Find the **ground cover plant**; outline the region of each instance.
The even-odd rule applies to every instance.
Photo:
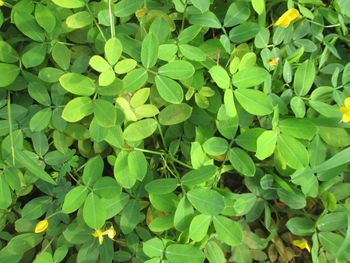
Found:
[[[348,163],[350,159],[350,35],[350,0],[117,0],[90,1],[86,0],[0,0],[0,262],[107,262],[189,263],[260,262],[350,262],[350,182]]]

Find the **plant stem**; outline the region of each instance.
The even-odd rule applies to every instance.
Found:
[[[15,157],[14,146],[13,131],[12,120],[11,103],[11,95],[9,90],[8,92],[8,100],[7,105],[8,113],[9,131],[10,141],[11,145],[11,149],[12,161],[14,167],[15,165]]]

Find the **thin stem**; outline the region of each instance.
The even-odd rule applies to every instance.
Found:
[[[306,19],[307,21],[316,25],[326,28],[330,28],[337,27],[341,26],[341,24],[328,25],[324,25],[320,23],[307,19]]]
[[[187,3],[188,1],[186,0],[184,4],[184,9],[181,25],[181,31],[179,32],[182,32],[184,30],[185,22],[187,7]]]
[[[193,167],[175,158],[173,158],[173,161],[187,168],[192,169],[193,169]]]
[[[107,40],[102,30],[94,16],[90,8],[89,7],[88,3],[86,3],[86,6],[87,10],[93,18],[93,21],[94,23],[98,29],[101,35],[105,42],[107,41]]]
[[[109,17],[110,23],[111,37],[114,38],[115,36],[115,23],[113,21],[112,5],[112,0],[110,0],[108,1],[109,7]]]
[[[15,157],[14,146],[13,131],[12,120],[11,103],[11,95],[9,90],[8,93],[8,99],[7,103],[8,115],[10,139],[11,146],[11,150],[12,160],[13,166],[15,166]]]
[[[56,211],[56,212],[46,217],[47,220],[56,215],[62,213],[62,211]]]

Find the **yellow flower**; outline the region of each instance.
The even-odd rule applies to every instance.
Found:
[[[48,228],[49,224],[47,219],[45,219],[43,220],[38,222],[35,228],[35,231],[33,232],[37,233],[41,233],[43,232]]]
[[[116,231],[112,225],[108,230],[104,231],[102,230],[104,229],[99,229],[95,230],[92,234],[93,237],[98,238],[99,244],[102,245],[104,240],[104,237],[102,236],[106,235],[112,240],[116,235]]]
[[[344,123],[350,122],[350,97],[349,97],[344,100],[344,106],[340,107],[340,109],[339,109],[343,114],[342,118],[342,122],[346,122]]]
[[[107,231],[106,231],[109,238],[112,239],[116,236],[116,231],[112,225]]]
[[[274,67],[276,67],[278,63],[279,59],[278,56],[277,58],[273,58],[268,61],[268,65]]]
[[[147,8],[143,7],[143,8],[136,10],[135,15],[137,18],[142,18],[147,12],[148,11]]]
[[[95,230],[92,234],[96,239],[97,237],[100,245],[104,244],[103,243],[103,239],[104,240],[103,236],[105,233],[101,230],[103,229],[97,229],[99,230]]]
[[[0,7],[3,6],[4,6],[5,2],[1,0],[0,1]]]
[[[301,248],[299,249],[306,249],[310,254],[311,250],[311,249],[307,241],[308,240],[302,239],[300,240],[293,240],[292,243],[294,246]]]
[[[288,10],[283,14],[279,18],[275,23],[274,25],[277,26],[281,26],[287,28],[290,24],[292,22],[297,19],[300,15],[299,11],[297,9],[293,8],[292,8]]]

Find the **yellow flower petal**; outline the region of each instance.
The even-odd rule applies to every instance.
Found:
[[[107,231],[107,234],[110,239],[113,239],[116,235],[116,231],[112,225]]]
[[[279,59],[280,58],[273,58],[269,60],[268,63],[269,66],[277,66]]]
[[[5,2],[1,0],[0,1],[0,7],[3,6],[4,6]]]
[[[347,112],[347,108],[343,106],[338,109],[343,113],[346,113]]]
[[[39,221],[36,226],[35,229],[35,231],[33,232],[37,233],[41,233],[43,232],[48,228],[49,224],[47,219],[46,219]]]
[[[92,234],[92,236],[96,237],[96,238],[100,236],[102,232],[101,229],[97,229],[99,230],[95,230]]]
[[[300,240],[293,240],[292,243],[294,246],[300,247],[298,248],[302,249],[306,249],[310,254],[311,250],[311,249],[307,241],[308,240],[302,239]]]
[[[274,25],[277,26],[288,27],[290,23],[297,19],[300,15],[299,11],[297,9],[293,8],[292,8],[288,10],[283,14],[279,17],[279,18],[275,23]]]
[[[137,18],[142,18],[147,12],[148,11],[147,8],[143,7],[143,8],[136,10],[135,15]]]
[[[344,102],[345,107],[350,109],[350,97],[349,97],[345,99]]]
[[[103,239],[104,241],[103,235],[100,235],[98,238],[100,246],[101,245],[103,244]]]
[[[348,123],[349,121],[350,123],[350,112],[347,112],[343,114],[342,118],[342,122]]]

